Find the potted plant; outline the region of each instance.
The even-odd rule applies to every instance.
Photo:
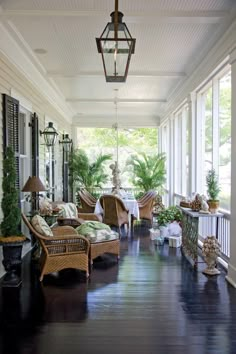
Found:
[[[19,192],[16,187],[16,177],[15,158],[13,150],[11,147],[6,147],[5,156],[3,163],[3,179],[2,184],[3,196],[1,205],[3,214],[3,219],[1,223],[1,230],[0,243],[3,248],[3,265],[7,273],[6,274],[3,281],[3,286],[19,286],[21,282],[19,271],[21,263],[21,253],[23,244],[26,239],[22,234],[20,230],[21,222],[21,211],[19,205]]]
[[[97,188],[102,188],[102,185],[108,181],[109,176],[104,171],[104,167],[107,161],[109,161],[112,159],[112,155],[108,154],[100,154],[96,157],[94,162],[91,162],[85,151],[81,149],[77,149],[71,153],[70,158],[69,164],[70,174],[70,185],[71,187],[75,186],[78,189],[84,188],[89,191],[93,194],[93,191]]]
[[[132,178],[131,182],[134,186],[142,191],[142,193],[151,190],[156,190],[160,193],[164,192],[163,191],[163,187],[165,183],[166,179],[166,154],[164,153],[150,155],[143,153],[137,155],[132,155],[128,160],[126,164],[128,168],[132,173]]]
[[[211,213],[215,213],[218,211],[219,207],[219,201],[218,196],[220,192],[220,189],[218,181],[218,177],[214,169],[212,169],[208,171],[206,178],[207,189],[207,193],[209,198],[207,202],[209,206],[209,210]]]
[[[172,220],[172,212],[168,209],[164,209],[166,210],[161,211],[156,217],[157,222],[161,233],[162,238],[163,237],[168,237],[169,234],[168,229],[168,225]]]

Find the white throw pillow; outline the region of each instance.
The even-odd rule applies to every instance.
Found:
[[[36,215],[32,218],[31,223],[33,227],[34,227],[36,231],[44,236],[53,236],[53,233],[51,229],[43,218],[39,215]]]

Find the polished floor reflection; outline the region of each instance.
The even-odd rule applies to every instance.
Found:
[[[133,237],[121,239],[121,257],[119,265],[111,255],[100,258],[95,262],[90,280],[86,281],[84,274],[74,270],[66,270],[57,274],[45,276],[44,282],[39,284],[37,265],[31,262],[30,253],[25,257],[22,271],[23,283],[21,289],[1,289],[0,298],[0,354],[55,354],[95,354],[105,353],[120,354],[170,354],[200,353],[229,354],[236,353],[236,290],[226,283],[224,271],[219,276],[207,277],[201,273],[201,267],[196,273],[182,256],[180,249],[170,248],[166,245],[156,247],[150,239],[146,229],[138,227]]]

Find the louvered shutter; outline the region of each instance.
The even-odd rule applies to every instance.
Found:
[[[32,176],[39,176],[39,130],[38,117],[36,113],[34,113],[31,118],[32,136]]]
[[[20,174],[19,155],[19,101],[3,93],[3,134],[4,152],[5,155],[5,150],[7,146],[11,146],[15,152],[16,164],[16,170],[17,174],[16,187],[20,190],[20,182],[19,178]]]

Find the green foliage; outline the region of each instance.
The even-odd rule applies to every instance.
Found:
[[[103,154],[105,155],[99,154],[94,162],[90,162],[87,155],[83,149],[77,149],[72,153],[70,158],[69,165],[71,179],[71,183],[75,183],[77,187],[81,188],[82,187],[87,189],[91,191],[91,189],[96,188],[102,188],[102,185],[108,181],[108,175],[104,173],[103,168],[104,170],[104,163],[112,159],[110,154]]]
[[[172,221],[176,221],[178,222],[182,221],[182,213],[180,209],[176,206],[170,206],[168,209],[169,211],[172,215]]]
[[[182,219],[182,213],[179,208],[176,207],[176,206],[172,206],[164,210],[159,213],[158,214],[156,218],[159,226],[164,226],[171,222],[175,221],[180,222]]]
[[[212,200],[217,200],[218,196],[220,192],[220,188],[218,182],[218,178],[214,169],[210,169],[212,170],[209,170],[206,177],[207,191],[208,195],[211,201]]]
[[[150,128],[126,129],[122,128],[118,130],[118,141],[119,147],[126,147],[141,148],[139,147],[147,145],[154,148],[157,146],[157,128]],[[84,129],[80,129],[80,141],[82,138],[82,143],[84,147],[89,148],[92,146],[115,147],[117,143],[117,133],[116,129],[102,128],[86,128]]]
[[[3,161],[3,179],[2,184],[3,196],[1,205],[3,213],[3,220],[1,224],[1,230],[2,236],[6,237],[11,236],[21,236],[20,228],[21,218],[21,211],[19,207],[19,202],[18,198],[19,194],[19,190],[16,187],[16,177],[15,158],[14,153],[11,147],[7,147],[6,150],[5,158]]]
[[[157,215],[156,219],[158,223],[159,226],[165,226],[170,222],[172,221],[172,214],[168,211],[170,210],[166,209],[162,211]]]
[[[157,190],[162,193],[163,186],[166,180],[166,170],[165,166],[166,158],[165,154],[148,155],[144,153],[140,153],[139,155],[133,155],[127,162],[127,166],[131,169],[133,176],[131,182],[135,187],[139,188],[144,192],[151,190]]]

